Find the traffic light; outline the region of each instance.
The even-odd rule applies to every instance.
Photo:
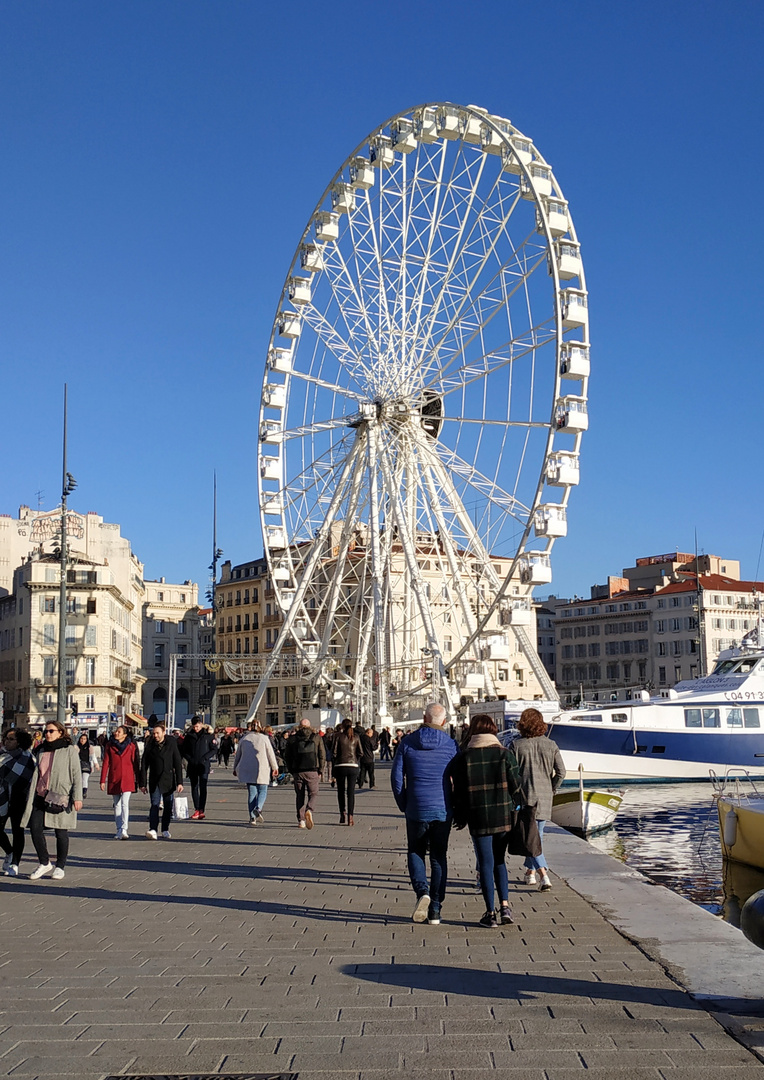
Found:
[[[72,702],[71,709],[71,713],[72,717],[78,716],[78,702]]]

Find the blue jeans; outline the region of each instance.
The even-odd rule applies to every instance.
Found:
[[[479,836],[472,836],[478,860],[478,869],[482,894],[488,911],[494,910],[494,884],[498,893],[500,904],[508,902],[508,876],[504,858],[510,833],[500,833],[495,835]]]
[[[543,852],[537,857],[525,857],[524,866],[528,869],[537,869],[548,867]],[[538,828],[540,838],[543,843],[543,834],[546,821],[537,819],[536,823]]]
[[[172,817],[173,799],[173,792],[162,793],[158,787],[150,792],[149,827],[156,832],[159,826],[160,804],[162,807],[162,822],[161,827],[162,831],[168,831]]]
[[[412,885],[418,898],[428,894],[435,909],[440,909],[445,896],[447,880],[447,851],[452,821],[417,821],[406,818],[408,856],[408,869]],[[429,846],[430,880],[428,885],[425,859]]]
[[[253,819],[257,814],[262,812],[268,794],[269,784],[248,784],[248,806],[250,819]]]

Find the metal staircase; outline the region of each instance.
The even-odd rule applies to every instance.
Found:
[[[555,687],[539,657],[535,647],[525,627],[517,625],[512,626],[521,649],[527,660],[547,700],[559,701],[559,695]]]

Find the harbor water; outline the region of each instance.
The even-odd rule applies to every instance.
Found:
[[[741,907],[751,894],[764,888],[764,872],[722,859],[716,806],[711,783],[685,784],[663,784],[626,786],[625,797],[613,829],[590,840],[594,846],[739,928]]]

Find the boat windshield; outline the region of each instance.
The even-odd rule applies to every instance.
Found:
[[[729,659],[721,662],[716,668],[714,672],[715,675],[736,674],[749,674],[753,672],[759,663],[760,657],[748,657],[742,658]]]

